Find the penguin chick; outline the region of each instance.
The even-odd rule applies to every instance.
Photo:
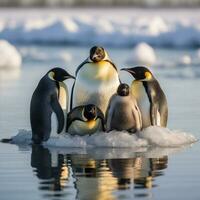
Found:
[[[110,100],[108,109],[106,115],[106,128],[108,132],[112,130],[116,130],[120,131],[125,130],[131,132],[135,132],[141,130],[142,125],[141,114],[136,101],[134,97],[130,94],[128,85],[123,83],[124,84],[120,84],[117,90],[117,93],[112,96]]]
[[[57,133],[61,132],[64,126],[64,115],[61,106],[59,102],[60,84],[59,83],[64,81],[65,80],[71,78],[75,78],[72,76],[63,69],[59,68],[54,68],[47,72],[47,73],[40,81],[32,96],[30,107],[30,119],[32,131],[32,139],[34,143],[41,143],[42,141],[46,141],[49,139],[51,131],[51,118],[52,112],[55,112],[57,118],[58,124]]]
[[[92,134],[98,131],[105,131],[104,124],[104,116],[101,110],[96,106],[92,104],[88,104],[90,105],[86,105],[75,107],[76,108],[72,109],[70,113],[68,113],[67,120],[67,132],[73,135],[78,135],[82,136],[88,134]]]
[[[162,89],[161,88],[159,83],[153,75],[150,70],[145,67],[141,66],[136,67],[120,69],[129,72],[135,79],[132,83],[131,88],[131,92],[132,94],[136,99],[142,115],[143,128],[145,128],[152,125],[165,127],[167,126],[168,112],[167,100],[165,95]]]

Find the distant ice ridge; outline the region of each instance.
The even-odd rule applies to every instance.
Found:
[[[120,132],[114,131],[107,133],[99,132],[101,133],[96,133],[90,136],[89,135],[83,136],[72,136],[68,134],[64,135],[59,135],[55,137],[51,137],[48,141],[44,143],[45,146],[50,147],[64,147],[69,148],[73,147],[77,148],[96,147],[104,147],[109,148],[107,147],[124,148],[135,148],[146,147],[150,145],[161,147],[178,147],[196,142],[197,140],[193,135],[179,131],[172,131],[167,128],[152,126],[137,134],[130,134],[126,132]],[[18,134],[12,138],[12,143],[19,144],[31,144],[31,131],[20,130]]]
[[[133,16],[128,14],[120,18],[117,16],[109,17],[109,15],[96,15],[93,13],[82,15],[78,13],[72,16],[70,15],[56,16],[49,13],[46,17],[42,16],[34,17],[29,16],[25,19],[4,17],[0,19],[0,38],[2,38],[12,42],[23,42],[32,43],[36,42],[41,43],[66,43],[84,45],[98,44],[122,47],[120,46],[130,47],[141,42],[145,42],[153,46],[171,46],[176,47],[189,46],[187,47],[196,46],[200,46],[200,37],[199,16],[190,18],[178,18],[175,16],[170,16],[170,21],[167,16],[165,17],[153,16],[137,15]]]

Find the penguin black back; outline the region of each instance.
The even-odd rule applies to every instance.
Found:
[[[32,140],[36,143],[41,143],[42,141],[46,141],[49,139],[51,130],[51,116],[53,111],[55,112],[58,122],[57,134],[58,132],[59,134],[62,130],[64,125],[64,115],[61,107],[58,100],[59,88],[59,86],[58,81],[62,81],[68,78],[74,78],[64,70],[60,68],[53,68],[53,69],[47,72],[47,73],[40,81],[32,96],[30,108],[30,119],[32,131]]]

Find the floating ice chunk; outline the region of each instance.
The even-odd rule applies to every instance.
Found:
[[[180,131],[171,131],[167,128],[160,127],[156,126],[152,126],[145,129],[145,130],[141,132],[140,136],[143,138],[148,140],[150,144],[163,147],[175,147],[190,144],[196,142],[197,140],[193,135]]]
[[[151,46],[146,43],[139,43],[134,49],[131,57],[128,61],[138,65],[143,65],[150,66],[156,63],[156,55],[154,50]]]
[[[185,56],[181,57],[180,62],[180,64],[184,65],[188,65],[192,63],[192,60],[190,56],[188,55],[183,55]]]
[[[18,68],[14,69],[0,69],[0,81],[1,81],[5,82],[2,84],[6,84],[7,83],[6,81],[10,80],[14,81],[12,80],[17,80],[20,76],[21,72],[22,71]]]
[[[12,142],[10,143],[17,144],[31,144],[32,133],[33,132],[29,131],[23,129],[20,129],[18,134],[10,139],[12,139]]]
[[[8,42],[5,40],[0,40],[0,69],[8,69],[19,68],[21,65],[22,59],[20,54],[16,48]]]

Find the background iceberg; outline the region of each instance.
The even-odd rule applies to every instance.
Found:
[[[65,44],[88,45],[99,43],[103,45],[119,47],[132,47],[141,42],[145,42],[152,46],[169,47],[200,47],[200,32],[199,21],[200,17],[197,11],[183,12],[174,11],[172,10],[160,12],[156,11],[140,10],[132,9],[134,10],[125,9],[121,11],[103,10],[104,14],[102,15],[102,10],[82,10],[76,9],[57,12],[57,10],[48,10],[48,15],[44,15],[46,11],[22,11],[27,14],[25,19],[19,12],[14,17],[13,13],[8,11],[1,14],[0,25],[0,37],[9,41],[19,43],[54,43]]]

